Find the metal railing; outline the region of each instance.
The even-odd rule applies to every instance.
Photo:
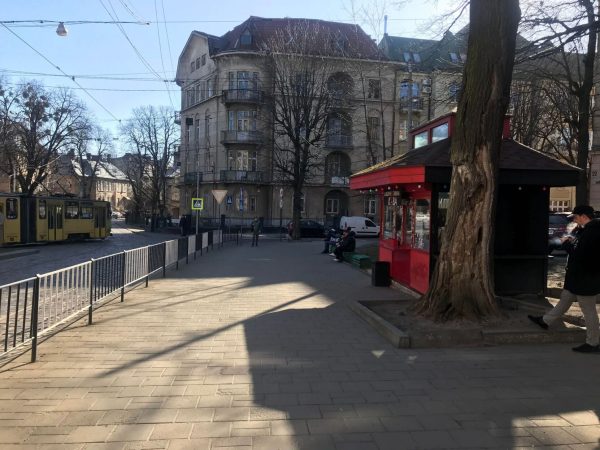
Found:
[[[151,276],[159,272],[165,277],[167,269],[173,267],[178,268],[180,261],[184,260],[188,263],[191,255],[195,259],[198,252],[202,253],[217,244],[221,248],[225,242],[239,242],[240,237],[237,232],[225,233],[220,230],[214,230],[152,245],[129,250],[99,258],[16,282],[0,286],[0,357],[13,350],[27,345],[31,345],[31,362],[36,361],[38,337],[75,319],[88,315],[88,325],[93,323],[93,310],[105,300],[120,295],[120,301],[123,302],[126,288],[144,282],[147,287]]]

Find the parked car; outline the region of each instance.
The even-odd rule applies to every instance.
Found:
[[[560,239],[562,237],[570,232],[573,227],[569,218],[568,217],[570,213],[551,212],[549,215],[548,242],[548,254],[551,254],[555,250],[560,249],[562,245]]]
[[[343,216],[340,220],[340,229],[344,230],[349,228],[355,232],[356,236],[378,236],[381,228],[377,225],[370,219],[366,217],[356,216]]]
[[[111,216],[112,216],[113,219],[122,219],[124,216],[121,212],[117,211],[113,211]]]
[[[305,219],[300,219],[300,237],[317,237],[322,238],[325,234],[324,232],[325,230],[323,225],[313,220]],[[288,231],[292,229],[292,222],[289,222],[287,226]]]

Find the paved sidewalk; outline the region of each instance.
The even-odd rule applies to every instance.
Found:
[[[29,365],[27,354],[0,372],[0,449],[169,449],[317,449],[514,448],[521,447],[600,448],[600,355],[573,354],[569,345],[514,346],[430,350],[394,349],[348,309],[347,301],[397,298],[403,294],[394,289],[370,287],[370,278],[346,264],[337,264],[327,255],[321,255],[322,241],[294,243],[265,240],[256,248],[230,245],[208,253],[168,278],[151,281],[149,288],[139,288],[128,293],[123,304],[115,302],[95,312],[93,327],[82,321],[39,345],[39,361]]]

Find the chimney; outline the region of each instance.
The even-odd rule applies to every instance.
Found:
[[[387,36],[387,26],[388,16],[386,15],[384,15],[384,36]]]

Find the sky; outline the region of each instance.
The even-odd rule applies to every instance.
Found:
[[[407,0],[392,2],[388,0],[306,0],[296,1],[256,0],[252,1],[226,0],[217,1],[183,0],[0,0],[0,76],[13,85],[31,80],[38,80],[48,88],[59,86],[68,87],[85,103],[99,125],[117,136],[120,124],[130,117],[134,108],[148,105],[167,106],[176,111],[180,108],[180,89],[174,82],[177,60],[191,32],[195,30],[221,36],[251,16],[307,18],[357,23],[374,38],[382,34],[351,11],[366,7],[370,12],[384,9],[388,16],[388,35],[425,38],[440,38],[431,18],[446,11],[453,2],[449,0]],[[66,37],[56,35],[57,21],[65,21],[68,32]],[[124,152],[116,141],[117,152]]]

